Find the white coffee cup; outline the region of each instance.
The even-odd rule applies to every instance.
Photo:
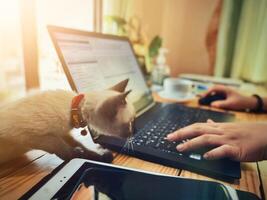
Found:
[[[194,84],[189,80],[174,78],[166,78],[163,83],[163,90],[159,92],[159,95],[164,98],[170,99],[181,100],[187,99],[191,99],[196,96],[193,94]]]

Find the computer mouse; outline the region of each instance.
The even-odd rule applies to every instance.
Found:
[[[224,93],[218,93],[214,92],[210,94],[209,94],[206,96],[199,99],[199,104],[202,105],[209,105],[213,102],[219,100],[225,100],[226,98],[226,94]]]

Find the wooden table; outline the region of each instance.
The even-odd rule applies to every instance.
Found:
[[[34,150],[21,157],[14,161],[1,166],[0,167],[0,200],[6,200],[16,199],[23,195],[27,191],[35,184],[48,174],[59,165],[64,162],[56,156],[38,150]],[[257,163],[241,163],[242,173],[242,178],[234,183],[224,183],[238,189],[251,192],[256,194],[260,197],[264,197],[263,191],[267,191],[267,172],[266,163],[262,162]],[[197,179],[210,180],[216,180],[184,170],[177,169],[145,161],[124,155],[119,154],[115,154],[114,164],[124,166],[145,170],[152,172],[158,172],[160,173]],[[267,115],[261,114],[259,115],[236,112],[236,119],[242,121],[247,120],[251,121],[262,120],[267,120]],[[197,107],[196,100],[186,104],[189,106]],[[157,96],[156,99],[161,100]],[[260,187],[264,188],[261,191]]]

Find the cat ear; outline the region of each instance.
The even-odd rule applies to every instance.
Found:
[[[129,90],[125,92],[120,94],[115,98],[117,100],[115,100],[118,106],[119,105],[125,105],[126,103],[126,98],[132,90]]]
[[[99,110],[101,112],[107,116],[108,118],[112,119],[117,113],[120,106],[126,105],[126,99],[127,95],[132,91],[130,90],[127,91],[123,93],[118,94],[115,96],[111,97],[104,102]]]
[[[126,103],[126,98],[131,91],[132,90],[128,90],[128,91],[118,94],[115,96],[111,97],[108,101],[110,105],[111,107],[112,105],[112,108],[116,109],[121,105],[125,105]]]
[[[124,92],[129,80],[130,79],[126,79],[118,83],[110,88],[109,89],[109,90],[113,90],[118,92],[122,92],[120,93]]]

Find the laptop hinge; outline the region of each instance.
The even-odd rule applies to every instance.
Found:
[[[155,103],[157,102],[153,102],[147,106],[143,109],[139,111],[136,115],[136,117],[138,117],[150,109],[157,104]]]

